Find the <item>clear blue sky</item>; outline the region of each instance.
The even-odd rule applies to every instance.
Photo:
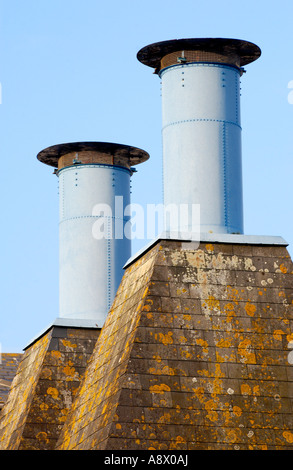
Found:
[[[161,104],[159,79],[136,59],[137,50],[152,42],[191,37],[222,37],[242,39],[256,43],[263,50],[259,61],[247,66],[242,81],[241,113],[242,119],[245,233],[255,235],[276,235],[284,237],[289,243],[289,252],[293,254],[292,180],[293,176],[292,145],[293,104],[288,103],[288,84],[293,78],[293,1],[260,1],[211,0],[207,2],[192,0],[107,0],[0,0],[0,80],[2,87],[2,103],[0,107],[1,196],[1,279],[0,340],[3,352],[21,352],[28,342],[58,316],[58,181],[51,168],[37,161],[36,154],[46,146],[73,141],[104,141],[122,143],[139,147],[150,153],[150,160],[139,167],[133,179],[132,201],[141,204],[161,202]],[[142,239],[133,243],[133,254],[146,243]]]

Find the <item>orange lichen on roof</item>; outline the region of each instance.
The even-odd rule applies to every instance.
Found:
[[[78,357],[82,357],[75,337],[68,335],[63,340],[61,349],[48,348],[39,376],[44,381],[43,394],[34,405],[35,417],[47,419],[55,408],[60,409],[56,420],[62,428],[55,450],[97,450],[130,449],[177,450],[293,449],[291,396],[293,333],[290,329],[293,318],[292,304],[293,296],[292,276],[293,265],[284,246],[249,246],[237,244],[201,244],[196,248],[189,247],[179,241],[168,240],[157,242],[127,268],[113,304],[94,349],[79,387],[74,387],[74,393],[68,394],[79,375]],[[18,403],[21,415],[30,401],[36,370],[27,379],[27,387]],[[44,429],[38,429],[36,440],[43,446],[50,446],[52,441]],[[58,388],[55,379],[57,370],[62,387]],[[65,362],[65,355],[69,350],[72,354]]]
[[[289,319],[293,313],[286,308],[291,302],[290,280],[284,268],[280,269],[279,290],[270,281],[286,252],[283,247],[261,247],[223,246],[215,244],[202,244],[196,249],[182,249],[181,242],[165,241],[157,244],[127,269],[123,281],[96,347],[86,379],[78,394],[78,398],[61,434],[57,448],[62,449],[162,449],[241,449],[292,448],[289,423],[288,394],[285,370],[289,365],[283,339],[292,338]],[[261,283],[260,273],[268,274],[265,288]],[[288,424],[282,421],[287,412]]]

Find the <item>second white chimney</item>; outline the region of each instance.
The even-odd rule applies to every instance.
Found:
[[[139,51],[137,57],[144,64],[154,68],[161,79],[162,97],[163,180],[164,207],[169,207],[173,205],[178,207],[196,205],[200,205],[200,233],[243,233],[242,161],[241,150],[240,87],[240,78],[243,72],[243,66],[257,59],[260,55],[260,49],[252,43],[233,39],[206,39],[186,39],[166,41],[149,45]],[[165,220],[165,231],[174,231],[178,228]],[[190,216],[188,226],[180,226],[180,230],[192,231]]]

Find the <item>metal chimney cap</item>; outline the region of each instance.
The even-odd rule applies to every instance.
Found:
[[[243,66],[248,64],[258,59],[261,55],[261,51],[259,47],[253,43],[242,40],[221,38],[192,38],[188,39],[182,39],[172,40],[154,43],[144,47],[137,54],[137,59],[145,65],[152,67],[156,69],[160,69],[160,64],[163,57],[170,53],[185,50],[199,50],[229,55],[234,54],[238,55],[240,59],[240,65]]]
[[[149,154],[143,150],[138,148],[122,144],[102,142],[78,142],[74,143],[65,143],[51,146],[41,151],[37,156],[39,161],[53,167],[58,168],[58,161],[60,157],[73,152],[90,151],[95,152],[99,152],[110,155],[114,157],[119,157],[120,161],[122,158],[128,166],[136,165],[144,162],[149,159]]]

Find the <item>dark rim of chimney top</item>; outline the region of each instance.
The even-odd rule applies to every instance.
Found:
[[[58,162],[59,158],[69,153],[86,151],[99,152],[108,154],[114,157],[119,157],[126,158],[128,161],[130,166],[142,163],[149,159],[149,154],[143,150],[138,148],[122,144],[103,142],[75,142],[71,143],[65,143],[51,146],[38,153],[37,159],[43,163],[56,168],[58,167]]]
[[[158,70],[160,69],[161,61],[164,56],[173,52],[180,52],[183,50],[198,50],[223,54],[228,56],[232,54],[238,55],[240,59],[240,65],[243,66],[248,64],[258,59],[261,54],[260,48],[256,45],[247,41],[237,39],[215,38],[191,38],[189,39],[178,39],[154,43],[144,47],[137,54],[137,59],[145,65],[152,67]]]

